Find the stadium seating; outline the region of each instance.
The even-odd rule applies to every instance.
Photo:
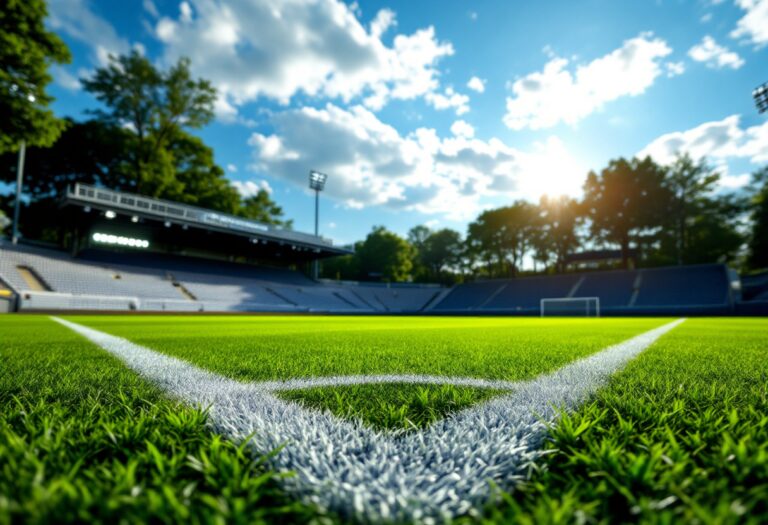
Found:
[[[111,252],[91,249],[74,258],[61,251],[20,245],[0,244],[0,281],[21,294],[21,307],[28,309],[79,309],[177,311],[241,311],[365,313],[419,311],[444,289],[434,286],[380,286],[355,283],[316,282],[297,272],[285,269],[158,254]]]
[[[732,293],[728,268],[719,264],[516,278],[465,283],[449,289],[426,285],[396,285],[326,281],[316,282],[297,272],[285,269],[160,254],[112,252],[89,250],[76,259],[61,251],[0,243],[0,283],[21,294],[21,309],[95,309],[118,310],[323,312],[350,313],[396,313],[421,312],[440,313],[538,314],[541,298],[598,297],[602,314],[715,314],[733,311],[736,298]],[[764,302],[767,297],[761,289],[753,299]]]

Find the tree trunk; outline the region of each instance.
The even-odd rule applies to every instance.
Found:
[[[629,256],[629,237],[628,233],[623,233],[621,241],[622,265],[623,269],[628,269],[629,265],[628,266]]]

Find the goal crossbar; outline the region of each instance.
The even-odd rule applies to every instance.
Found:
[[[547,315],[583,315],[589,317],[600,317],[600,301],[599,297],[564,297],[562,298],[542,298],[540,301],[540,316],[544,317]],[[547,312],[548,307],[556,312],[552,313]],[[579,308],[579,304],[583,305],[583,308]],[[559,304],[560,308],[556,308]],[[560,313],[557,313],[558,309]]]

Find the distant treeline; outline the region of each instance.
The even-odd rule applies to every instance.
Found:
[[[405,239],[379,226],[355,246],[355,254],[323,262],[323,277],[334,279],[434,282],[452,283],[474,278],[512,277],[522,272],[525,264],[525,273],[558,273],[567,271],[566,262],[569,255],[594,248],[615,248],[621,251],[620,267],[627,267],[631,262],[640,267],[721,262],[746,270],[768,268],[768,167],[755,172],[747,189],[725,193],[719,183],[719,174],[704,159],[696,161],[683,154],[670,166],[660,166],[650,158],[616,159],[598,173],[588,173],[582,200],[565,197],[542,197],[538,204],[518,200],[507,206],[482,212],[468,227],[465,235],[450,229],[432,230],[425,226],[413,227]]]

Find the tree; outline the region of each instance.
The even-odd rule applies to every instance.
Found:
[[[752,229],[749,242],[749,247],[748,264],[753,269],[757,269],[768,268],[768,167],[765,167],[753,174],[752,183],[754,191],[751,208],[751,219]]]
[[[47,16],[47,9],[44,0],[5,0],[0,11],[0,154],[17,150],[22,139],[30,146],[50,146],[59,136],[65,125],[64,121],[56,118],[48,106],[54,99],[45,92],[52,78],[47,69],[53,63],[61,64],[70,62],[70,53],[63,41],[55,34],[46,29],[44,21]]]
[[[644,236],[656,234],[665,221],[665,213],[668,201],[667,189],[664,185],[666,170],[654,162],[649,156],[644,159],[634,159],[628,160],[621,158],[610,161],[609,165],[598,174],[590,171],[584,186],[584,205],[591,222],[590,229],[592,234],[596,239],[619,245],[621,249],[623,266],[628,268],[629,252],[632,243],[638,244]]]
[[[110,64],[97,70],[91,78],[82,80],[83,86],[108,108],[93,112],[99,121],[116,126],[129,128],[133,141],[129,147],[131,172],[137,192],[151,196],[161,196],[168,186],[174,183],[173,161],[167,147],[186,129],[200,128],[212,120],[216,91],[208,80],[191,78],[189,59],[183,58],[167,71],[159,71],[148,59],[134,50],[130,55],[110,56]]]
[[[500,276],[513,275],[517,272],[525,254],[533,244],[533,239],[537,228],[536,207],[524,201],[516,201],[513,205],[483,212],[474,222],[470,223],[467,234],[469,250],[475,252],[481,260],[485,261],[487,273],[491,276]]]
[[[364,280],[368,279],[399,282],[408,280],[412,266],[413,248],[407,241],[396,234],[387,230],[382,226],[375,226],[362,243],[357,246],[355,256],[357,260],[360,278]]]
[[[419,254],[419,262],[428,269],[429,275],[432,281],[444,281],[449,282],[454,279],[446,279],[444,274],[450,267],[459,264],[463,246],[461,235],[454,230],[446,228],[434,232],[430,232],[422,244]]]
[[[293,221],[283,219],[283,209],[273,201],[269,193],[265,189],[261,189],[254,195],[244,198],[238,214],[246,218],[258,221],[263,223],[276,225],[291,229]]]
[[[66,128],[57,141],[49,148],[33,147],[28,150],[25,171],[33,176],[26,177],[24,183],[25,194],[31,197],[33,202],[42,199],[58,197],[70,185],[76,182],[101,185],[116,189],[129,189],[122,175],[122,161],[125,141],[128,139],[126,130],[94,121],[79,123],[67,119]],[[0,154],[0,181],[11,183],[16,180],[17,159],[14,153]]]
[[[554,259],[557,271],[564,272],[566,257],[577,249],[581,242],[577,230],[581,221],[582,213],[581,207],[577,201],[566,196],[554,197],[542,196],[539,205],[539,215],[540,219],[538,235],[534,236],[534,245],[537,259],[545,263]]]
[[[719,179],[719,174],[702,159],[695,163],[687,153],[678,157],[669,168],[665,183],[670,201],[668,217],[674,242],[675,259],[678,265],[684,264],[691,248],[692,236],[691,229],[703,213],[710,209],[713,203],[711,196]]]

